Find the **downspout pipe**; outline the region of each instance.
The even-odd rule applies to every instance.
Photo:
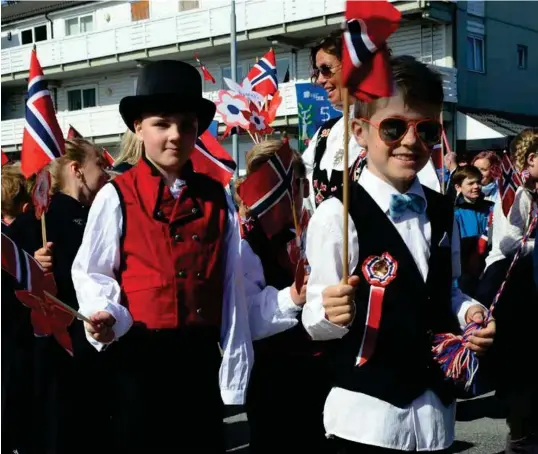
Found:
[[[50,24],[50,39],[54,39],[54,24],[53,22],[48,15],[48,13],[43,14],[47,20]],[[55,110],[57,111],[58,94],[58,90],[56,86],[53,89],[53,98]]]

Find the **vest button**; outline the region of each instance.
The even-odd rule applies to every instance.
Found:
[[[156,214],[156,216],[158,219],[162,219],[164,217],[164,213],[163,212],[159,210]]]
[[[191,212],[193,213],[191,214],[197,214],[198,212],[198,208],[192,208]]]
[[[192,240],[197,241],[199,241],[199,236],[195,234],[193,235],[192,236]]]
[[[202,273],[200,272],[199,271],[196,275],[197,278],[202,278]]]
[[[181,236],[178,234],[177,233],[174,237],[174,241],[176,242],[180,242],[181,240]]]
[[[186,277],[186,272],[185,270],[181,270],[177,273],[177,277],[182,278]]]
[[[202,308],[198,308],[196,311],[196,312],[199,316],[202,312]]]

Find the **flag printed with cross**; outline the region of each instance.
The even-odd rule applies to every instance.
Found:
[[[294,180],[293,164],[293,152],[288,143],[283,143],[280,149],[266,162],[260,166],[260,168],[249,174],[245,180],[238,186],[238,194],[245,205],[249,208],[251,215],[256,216],[268,239],[279,233],[285,228],[294,226],[293,215],[293,191],[292,184]]]

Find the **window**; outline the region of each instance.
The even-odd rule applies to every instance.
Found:
[[[67,90],[67,95],[68,111],[74,111],[97,106],[97,87],[82,87],[80,88],[73,88]]]
[[[528,51],[528,47],[524,45],[518,45],[517,48],[518,68],[519,69],[527,69]]]
[[[65,35],[68,36],[76,35],[81,33],[85,33],[93,31],[93,15],[87,15],[85,16],[81,16],[68,19],[65,20]]]
[[[277,78],[279,84],[289,81],[290,75],[289,70],[290,72],[290,61],[289,57],[280,57],[276,59]]]
[[[149,19],[149,0],[143,0],[139,1],[131,1],[131,17],[132,21],[137,21],[142,20]]]
[[[467,66],[468,70],[478,72],[485,73],[484,54],[484,40],[483,36],[467,35]]]
[[[179,12],[186,11],[194,9],[198,9],[200,7],[199,2],[198,0],[179,0]]]
[[[48,39],[47,34],[47,25],[41,25],[32,28],[21,31],[21,43],[22,45],[34,43],[47,40]]]
[[[221,88],[224,89],[228,89],[228,87],[225,82],[224,78],[232,79],[231,72],[231,66],[222,66],[221,69]],[[240,63],[237,66],[237,83],[240,84],[242,83],[244,77],[243,72],[243,67]]]

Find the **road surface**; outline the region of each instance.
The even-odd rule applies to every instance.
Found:
[[[491,393],[477,398],[458,402],[456,430],[456,440],[451,449],[453,454],[500,454],[504,452],[504,447],[507,431],[502,410]],[[228,452],[239,454],[248,454],[248,423],[246,415],[241,407],[229,407],[225,421],[227,429]]]

